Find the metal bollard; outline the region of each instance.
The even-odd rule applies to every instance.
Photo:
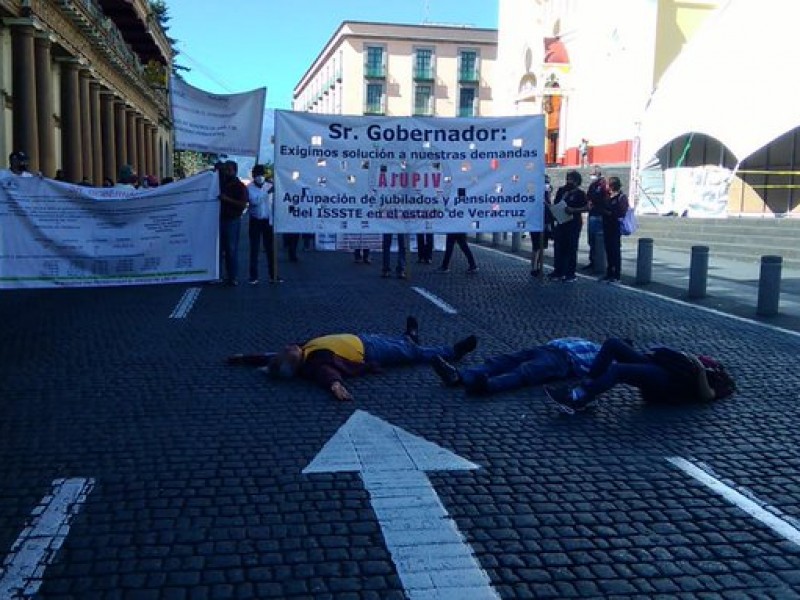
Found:
[[[636,277],[635,284],[642,285],[651,283],[652,279],[653,245],[653,238],[640,238],[638,241],[636,271]]]
[[[692,299],[698,299],[706,297],[708,267],[709,255],[709,246],[691,246],[691,254],[689,280],[688,297]]]
[[[501,238],[502,233],[496,232],[492,234],[492,241],[491,245],[494,247],[500,246]]]
[[[604,239],[604,233],[602,229],[600,229],[595,233],[594,240],[594,257],[593,272],[596,274],[605,274],[607,270],[607,260]]]
[[[519,253],[521,246],[521,233],[513,232],[511,242],[511,253]]]
[[[780,287],[781,281],[782,257],[773,255],[761,256],[760,276],[758,294],[757,314],[764,316],[773,316],[779,313]]]

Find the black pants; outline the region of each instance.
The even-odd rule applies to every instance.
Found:
[[[288,233],[283,236],[284,245],[287,248],[289,260],[292,262],[297,262],[298,258],[297,254],[298,246],[301,234],[297,233]]]
[[[475,260],[467,241],[467,235],[463,233],[461,234],[447,234],[445,252],[443,259],[442,268],[448,268],[455,245],[457,244],[464,254],[468,262],[469,268],[475,268],[476,264]]]
[[[582,226],[582,222],[575,217],[573,220],[558,226],[555,231],[554,248],[554,273],[557,275],[570,278],[575,276],[577,265],[577,254]]]
[[[427,261],[431,261],[433,257],[434,243],[434,238],[433,234],[417,234],[416,238],[418,251],[418,259],[420,262]]]
[[[604,218],[603,225],[604,242],[607,262],[606,277],[619,279],[621,271],[621,235],[618,219],[613,219]]]
[[[274,267],[274,254],[273,250],[274,240],[274,231],[272,226],[267,219],[258,219],[250,217],[249,222],[249,275],[251,280],[258,279],[258,261],[259,247],[262,243],[267,259],[268,271],[270,279],[275,279]]]

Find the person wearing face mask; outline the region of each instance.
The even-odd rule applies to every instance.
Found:
[[[568,283],[575,282],[578,244],[582,227],[582,218],[580,214],[588,210],[585,192],[580,187],[582,180],[580,173],[573,170],[567,173],[565,179],[565,185],[559,188],[556,193],[554,204],[557,205],[564,201],[565,210],[568,220],[562,220],[554,229],[554,269],[547,277],[551,280],[558,280]]]
[[[608,185],[609,189],[609,195],[600,206],[602,217],[602,225],[604,236],[604,242],[607,259],[607,267],[606,276],[600,280],[612,283],[619,282],[621,269],[621,243],[620,220],[627,212],[629,205],[628,197],[621,191],[621,180],[617,177],[610,177]]]
[[[597,263],[596,258],[597,252],[604,252],[603,248],[596,245],[595,239],[598,232],[603,230],[603,215],[601,211],[601,207],[608,196],[608,186],[606,180],[602,175],[599,166],[593,165],[590,175],[590,183],[587,189],[586,195],[589,206],[589,210],[587,222],[587,238],[589,249],[589,263],[581,269],[585,271],[593,271]]]
[[[283,281],[275,275],[274,246],[274,232],[272,222],[274,189],[272,183],[266,180],[266,171],[264,165],[256,164],[251,171],[253,179],[247,186],[249,211],[249,285],[256,285],[259,281],[258,266],[259,248],[262,243],[267,259],[268,271],[271,283],[277,283]]]

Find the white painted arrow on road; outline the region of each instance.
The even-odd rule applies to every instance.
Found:
[[[435,444],[407,432],[359,409],[350,418],[324,446],[302,473],[359,472],[370,497],[372,506],[407,596],[412,600],[474,600],[499,598],[488,577],[444,507],[426,475],[425,471],[474,470],[480,467]]]

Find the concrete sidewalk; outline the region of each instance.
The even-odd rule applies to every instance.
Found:
[[[688,299],[690,253],[659,248],[658,241],[654,239],[652,273],[652,283],[636,287],[635,280],[638,245],[636,240],[623,237],[622,262],[622,278],[623,284],[647,291],[778,327],[800,332],[800,269],[783,268],[781,278],[781,296],[778,316],[764,317],[756,314],[760,269],[760,261],[739,261],[710,254],[706,297],[702,299]],[[584,226],[578,256],[579,276],[597,279],[601,275],[579,270],[588,263],[588,248]],[[511,252],[511,234],[502,235],[499,244],[495,245],[490,234],[485,234],[482,245]],[[530,255],[530,239],[526,236],[521,243],[520,254]],[[552,242],[545,252],[545,264],[552,266],[553,249]],[[698,245],[704,243],[698,239]]]

